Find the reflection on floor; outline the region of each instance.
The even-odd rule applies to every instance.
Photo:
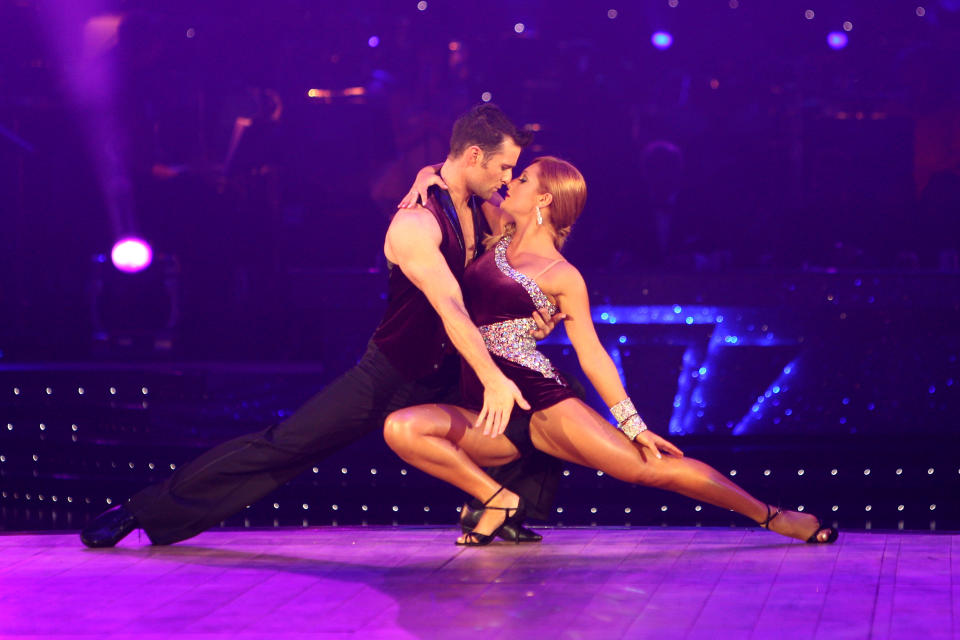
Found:
[[[730,638],[747,637],[952,638],[960,629],[960,586],[951,576],[960,575],[960,535],[863,532],[843,534],[833,546],[804,545],[758,529],[716,528],[615,528],[545,529],[544,543],[518,546],[499,542],[486,548],[464,549],[453,545],[454,532],[447,528],[324,527],[307,529],[212,531],[175,546],[153,547],[135,533],[112,550],[87,550],[74,534],[0,534],[0,615],[3,637],[45,638],[411,638]]]

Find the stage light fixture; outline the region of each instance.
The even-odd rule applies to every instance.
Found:
[[[127,237],[119,240],[115,243],[111,251],[112,262],[117,269],[126,273],[137,273],[149,267],[153,258],[153,253],[151,247],[145,240],[135,237]]]
[[[844,33],[835,31],[828,34],[827,39],[828,46],[835,50],[840,50],[846,47],[848,43],[848,36]]]
[[[651,35],[651,42],[654,47],[660,50],[665,50],[671,47],[673,43],[673,38],[670,33],[663,31],[657,31]]]

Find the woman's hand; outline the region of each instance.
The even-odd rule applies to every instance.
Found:
[[[532,318],[538,327],[529,334],[537,341],[544,340],[552,331],[558,322],[566,319],[566,315],[559,312],[551,317],[547,308],[534,311]]]
[[[647,429],[638,434],[634,441],[641,446],[650,450],[658,459],[662,459],[661,450],[677,457],[683,457],[683,452],[677,447],[662,437]]]
[[[421,204],[425,204],[428,196],[427,191],[430,186],[436,185],[447,191],[448,187],[442,179],[434,165],[422,168],[418,173],[416,177],[415,182],[408,193],[399,204],[397,208],[404,209],[411,209],[418,206],[418,199]]]

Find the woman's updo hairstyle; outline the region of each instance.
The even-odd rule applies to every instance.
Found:
[[[585,179],[577,168],[568,162],[552,156],[542,156],[535,159],[530,165],[536,164],[539,170],[539,182],[541,193],[551,193],[553,199],[550,205],[551,221],[555,231],[555,244],[558,249],[562,247],[572,228],[584,208],[587,195]]]
[[[561,249],[571,231],[573,225],[581,213],[585,204],[587,193],[585,180],[580,172],[571,163],[552,156],[542,156],[534,159],[529,166],[537,165],[539,172],[539,183],[540,193],[549,193],[553,196],[550,204],[551,220],[554,232],[554,243],[557,249]],[[488,250],[498,243],[503,236],[513,234],[517,226],[511,222],[506,224],[503,234],[487,237],[483,243]]]

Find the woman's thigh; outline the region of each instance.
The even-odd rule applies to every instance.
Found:
[[[520,458],[519,452],[506,436],[500,435],[493,437],[482,435],[482,429],[473,427],[478,413],[457,406],[440,404],[430,404],[405,408],[392,414],[391,418],[399,421],[418,434],[443,438],[455,445],[480,466],[499,466]]]
[[[531,438],[536,448],[550,455],[584,466],[601,470],[614,477],[630,482],[652,483],[659,472],[673,463],[672,456],[666,455],[662,460],[650,455],[632,442],[591,408],[578,399],[567,399],[545,410],[536,412],[531,420]]]

